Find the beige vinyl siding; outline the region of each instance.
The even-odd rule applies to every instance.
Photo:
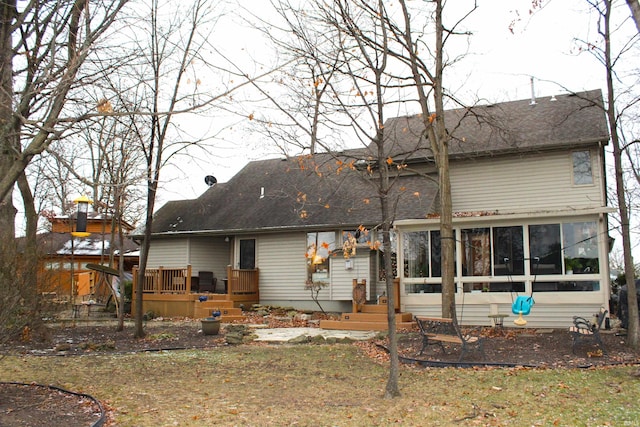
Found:
[[[566,303],[556,304],[545,302],[539,302],[536,298],[536,303],[531,309],[531,314],[521,317],[527,321],[527,328],[567,328],[573,324],[573,316],[579,316],[589,319],[600,310],[601,304],[587,302],[579,304]],[[462,305],[458,302],[456,309],[458,321],[463,325],[491,326],[491,320],[488,316],[492,312],[487,304],[466,304]],[[439,305],[432,305],[412,304],[404,306],[403,310],[418,316],[441,317],[442,313]],[[495,313],[506,314],[510,317],[504,318],[504,325],[507,329],[516,327],[513,322],[519,315],[511,313],[511,302],[497,305]],[[566,344],[571,347],[571,341]]]
[[[576,209],[605,206],[603,198],[600,160],[595,151],[591,151],[594,185],[573,186],[572,177],[573,166],[571,152],[555,153],[533,156],[524,161],[521,157],[480,159],[476,161],[460,161],[451,164],[451,178],[453,210],[457,212],[472,211],[494,211],[509,212],[536,211],[554,209]]]
[[[229,243],[224,242],[224,237],[203,237],[201,238],[194,238],[190,239],[190,263],[192,266],[192,275],[197,276],[199,271],[212,271],[215,277],[221,279],[227,277],[226,268],[230,261],[229,255],[230,247]]]
[[[331,259],[331,265],[330,269],[331,277],[331,300],[344,301],[351,301],[353,293],[353,279],[361,280],[366,278],[367,284],[367,299],[371,298],[372,289],[371,291],[372,282],[369,277],[370,265],[370,258],[367,250],[359,250],[356,256],[351,258],[353,268],[348,271],[345,267],[345,261],[344,257],[339,255]]]
[[[527,322],[526,328],[554,328],[569,327],[572,323],[573,316],[580,316],[590,320],[592,315],[600,310],[601,305],[592,303],[570,304],[563,304],[541,303],[536,301],[529,315],[523,317]],[[477,325],[488,326],[492,324],[489,317],[490,309],[487,305],[467,304],[463,306],[459,304],[456,309],[459,321],[464,325]],[[442,315],[440,306],[428,306],[417,304],[403,306],[403,311],[410,312],[414,315],[434,317],[438,317]],[[519,316],[511,312],[511,303],[498,304],[496,313],[506,314],[510,317],[504,318],[504,326],[510,328],[516,327],[513,322]],[[566,345],[570,347],[570,342]]]
[[[306,272],[306,260],[304,255],[306,251],[306,232],[269,234],[257,236],[257,266],[260,270],[260,300],[274,300],[278,301],[299,300],[310,300],[310,292],[305,290]],[[319,297],[326,300],[329,294],[327,290],[323,290]]]
[[[155,239],[149,250],[149,254],[147,262],[147,268],[156,268],[160,267],[173,268],[185,267],[188,263],[189,249],[189,241],[186,237],[182,239]]]
[[[311,301],[311,293],[305,287],[307,276],[305,253],[306,249],[306,232],[273,234],[259,236],[257,240],[258,266],[260,270],[260,299],[268,301]],[[353,259],[353,270],[345,270],[345,260],[340,254],[330,259],[330,286],[322,290],[319,295],[319,300],[346,301],[352,301],[352,279],[367,279],[369,297],[371,281],[368,276],[370,259],[367,251],[364,251]]]

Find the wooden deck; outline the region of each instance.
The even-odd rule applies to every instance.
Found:
[[[220,279],[226,281],[226,293],[198,292],[192,288],[192,276],[191,265],[181,268],[169,268],[146,269],[145,274],[145,280],[143,284],[143,312],[153,312],[156,316],[202,318],[210,316],[212,311],[221,310],[221,320],[226,323],[244,319],[240,305],[249,306],[255,303],[259,303],[259,269],[244,270],[227,268],[227,279]],[[134,267],[133,276],[133,286],[135,291],[138,277],[138,270]]]

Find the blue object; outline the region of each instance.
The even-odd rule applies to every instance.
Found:
[[[532,296],[518,296],[512,305],[512,310],[513,314],[519,314],[526,315],[530,314],[531,308],[535,302]]]
[[[199,296],[199,298],[198,298],[200,302],[204,302],[208,300],[208,297],[203,295],[204,296]]]
[[[213,310],[211,314],[212,314],[212,317],[216,318],[221,316],[221,314],[220,310]]]

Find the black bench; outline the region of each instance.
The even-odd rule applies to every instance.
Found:
[[[588,341],[594,341],[600,348],[605,355],[606,351],[599,332],[603,325],[608,312],[608,311],[602,308],[595,316],[594,321],[589,321],[583,317],[577,316],[573,316],[573,325],[568,329],[572,336],[572,351],[575,355],[575,346],[581,342]]]
[[[485,356],[483,346],[483,338],[478,335],[464,334],[458,324],[456,319],[414,316],[422,337],[422,347],[419,354],[422,355],[426,349],[428,345],[439,345],[443,353],[445,353],[444,342],[461,345],[461,353],[458,361],[461,361],[467,353],[477,350],[481,353],[484,361]]]

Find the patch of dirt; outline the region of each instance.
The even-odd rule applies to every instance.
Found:
[[[191,319],[156,319],[145,323],[145,339],[134,339],[132,325],[128,324],[124,331],[117,331],[113,322],[90,323],[71,322],[52,324],[42,333],[26,331],[16,341],[0,343],[0,354],[55,356],[68,355],[121,353],[175,349],[208,348],[226,345],[224,325],[219,335],[210,336],[202,334],[200,321]],[[592,342],[586,342],[576,347],[576,353],[572,353],[572,340],[567,330],[548,330],[483,328],[485,362],[541,366],[547,368],[567,368],[601,366],[616,364],[640,363],[640,353],[631,350],[625,343],[625,336],[615,331],[602,331],[602,338],[607,352],[603,353]],[[92,426],[93,409],[89,409],[84,400],[76,400],[54,390],[44,390],[44,397],[40,388],[25,387],[16,392],[16,386],[0,383],[0,425],[7,426],[51,425],[51,419],[65,420],[61,425]],[[445,344],[444,352],[437,346],[428,346],[423,355],[419,355],[422,345],[422,341],[417,329],[400,331],[398,338],[399,353],[407,360],[427,360],[449,362],[457,362],[460,352],[460,345]],[[317,326],[319,318],[325,317],[318,314],[306,315],[273,312],[268,314],[260,313],[248,313],[247,323],[265,324],[271,327],[302,327]],[[383,347],[388,345],[386,340],[373,340],[356,344],[371,357],[383,363],[389,359]],[[481,359],[479,353],[471,353],[464,361],[477,361]],[[6,396],[19,396],[21,400],[11,400]],[[24,408],[38,408],[38,411],[24,410]],[[20,420],[22,414],[26,419]]]

